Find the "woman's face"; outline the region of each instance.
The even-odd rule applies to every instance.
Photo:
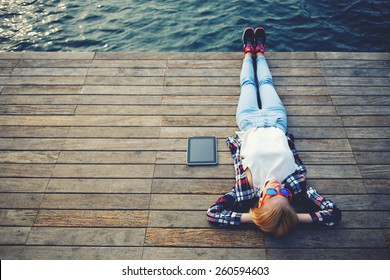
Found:
[[[262,201],[264,199],[263,206],[272,207],[287,205],[289,205],[289,202],[287,197],[281,195],[271,196],[265,195],[267,189],[272,188],[273,188],[279,191],[283,188],[281,184],[278,180],[274,179],[271,179],[271,180],[267,182],[263,190],[263,195],[261,199],[259,200],[259,204],[258,206],[259,208]]]

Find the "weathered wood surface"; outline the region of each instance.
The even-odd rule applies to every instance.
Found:
[[[232,161],[224,140],[236,131],[235,110],[239,95],[239,77],[242,53],[0,53],[0,259],[236,259],[238,255],[242,259],[390,259],[390,253],[390,160],[390,82],[389,77],[390,53],[320,53],[316,52],[286,53],[267,53],[276,88],[288,111],[290,129],[296,137],[296,145],[308,169],[308,184],[315,187],[323,194],[336,201],[343,212],[343,221],[331,229],[301,224],[289,237],[278,239],[261,232],[251,225],[240,228],[218,228],[206,222],[205,211],[219,196],[231,188],[234,184]],[[214,167],[187,167],[185,163],[187,136],[214,135],[218,137],[219,165]]]

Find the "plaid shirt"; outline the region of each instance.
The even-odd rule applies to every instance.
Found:
[[[241,139],[238,136],[225,138],[233,158],[235,171],[235,186],[227,193],[218,199],[207,211],[207,218],[209,222],[216,223],[221,226],[230,225],[240,225],[240,221],[242,213],[246,212],[257,203],[261,195],[261,190],[256,187],[251,187],[242,164],[241,151]],[[307,188],[305,177],[306,169],[295,148],[294,139],[293,135],[287,131],[286,135],[291,152],[292,151],[297,167],[296,171],[288,176],[281,182],[282,186],[289,189],[293,195],[292,206],[303,206],[307,212],[311,215],[313,222],[320,223],[330,226],[341,219],[341,211],[337,208],[335,203],[330,200],[323,197],[317,191],[311,187]]]

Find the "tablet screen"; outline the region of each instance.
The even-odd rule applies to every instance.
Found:
[[[217,164],[217,142],[216,137],[206,136],[202,137],[188,137],[187,156],[187,165],[210,165]]]

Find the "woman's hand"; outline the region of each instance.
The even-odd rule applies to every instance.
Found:
[[[252,218],[250,214],[251,213],[243,213],[241,217],[240,223],[241,222],[242,223],[254,223]]]
[[[297,214],[298,218],[298,222],[301,223],[312,223],[313,221],[313,220],[310,214],[306,213],[301,213]]]

